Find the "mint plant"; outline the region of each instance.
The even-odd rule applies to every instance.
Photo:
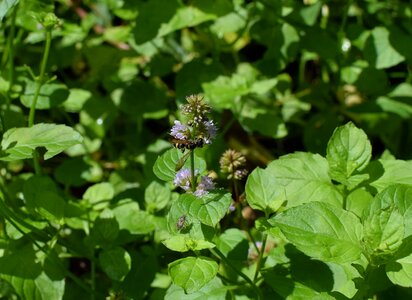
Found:
[[[0,299],[57,299],[411,299],[409,216],[411,140],[411,9],[408,1],[268,1],[219,0],[79,1],[2,0],[0,10]]]

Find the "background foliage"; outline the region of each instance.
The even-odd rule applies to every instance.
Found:
[[[255,299],[256,291],[241,286],[244,280],[209,256],[210,242],[239,269],[252,278],[261,261],[250,255],[254,242],[269,232],[269,251],[258,282],[262,295],[269,298],[330,297],[410,297],[409,215],[410,187],[390,185],[397,183],[410,184],[412,89],[412,7],[410,1],[270,0],[201,0],[77,1],[3,0],[0,4],[0,47],[1,51],[0,96],[1,113],[0,212],[2,219],[0,246],[0,295],[13,299],[84,299],[88,298],[181,299],[240,297]],[[221,196],[225,204],[205,220],[198,210],[192,218],[199,218],[203,244],[188,249],[202,251],[200,256],[187,256],[203,280],[192,285],[177,262],[187,255],[169,250],[177,246],[161,244],[176,230],[174,223],[184,209],[172,205],[180,196],[170,183],[179,151],[170,149],[168,132],[173,121],[181,116],[178,108],[186,96],[201,92],[213,108],[213,117],[220,129],[217,141],[197,153],[200,170],[219,170],[219,156],[230,146],[246,155],[251,173],[246,184],[247,203],[255,210],[253,218],[227,213],[228,196]],[[319,234],[328,234],[334,230],[319,222],[303,235],[305,216],[322,215],[339,218],[347,231],[344,239],[317,240]],[[50,28],[50,49],[46,66],[41,64],[46,49],[49,11],[61,20]],[[406,222],[402,232],[384,227],[391,218]],[[361,253],[367,253],[377,270],[369,273],[365,262],[356,262]],[[230,186],[221,175],[218,180],[221,187]],[[313,279],[309,270],[319,269],[319,277]],[[333,253],[321,252],[337,243]],[[277,182],[281,188],[270,190],[271,182]],[[30,124],[30,114],[35,108],[35,121]],[[163,153],[170,158],[155,161]],[[366,285],[354,285],[362,277]],[[253,224],[256,215],[265,219]]]

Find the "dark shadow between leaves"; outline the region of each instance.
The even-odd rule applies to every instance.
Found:
[[[285,246],[285,254],[290,260],[290,264],[277,265],[271,269],[267,269],[263,273],[265,280],[274,290],[277,293],[283,297],[286,298],[294,292],[295,286],[295,281],[317,292],[331,292],[334,283],[333,274],[329,267],[324,263],[320,261],[312,259],[296,249],[293,245],[290,244]]]

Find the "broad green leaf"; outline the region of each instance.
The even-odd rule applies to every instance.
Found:
[[[202,240],[211,241],[215,233],[215,229],[213,227],[202,224],[198,218],[190,216],[188,211],[189,205],[183,205],[180,197],[173,201],[167,216],[167,226],[170,233],[175,234],[184,234],[195,240]],[[183,217],[184,221],[184,225],[180,230],[178,224],[180,224]]]
[[[127,251],[120,247],[115,247],[113,248],[101,250],[103,251],[99,253],[99,261],[102,268],[105,273],[112,279],[118,281],[122,280],[127,274],[131,268],[131,257]]]
[[[346,198],[346,208],[347,210],[352,212],[361,218],[363,215],[364,210],[368,208],[370,205],[370,203],[373,199],[373,197],[366,189],[362,188],[358,188],[350,192]]]
[[[398,226],[404,227],[404,233],[403,238],[406,238],[412,235],[412,185],[405,185],[398,184],[390,186],[375,196],[374,200],[371,204],[368,214],[381,210],[385,210],[396,209],[401,216],[399,216],[402,224]],[[396,223],[398,222],[392,221]]]
[[[331,177],[336,180],[347,185],[349,179],[354,172],[361,171],[367,166],[371,158],[372,148],[367,136],[362,130],[357,128],[353,123],[349,122],[346,125],[336,128],[327,146],[327,159],[329,164]]]
[[[391,185],[398,184],[404,184],[409,185],[412,181],[412,161],[394,160],[382,160],[372,161],[365,171],[370,175],[370,182],[369,184],[379,192],[380,192]]]
[[[296,246],[300,251],[313,258],[329,262],[343,263],[357,260],[362,252],[362,246],[360,242],[362,238],[362,226],[359,219],[355,215],[336,206],[326,203],[316,202],[312,202],[291,208],[269,220],[272,225],[279,227],[288,240]]]
[[[167,289],[166,294],[164,298],[166,300],[200,300],[202,299],[207,300],[226,300],[226,293],[229,288],[222,284],[221,280],[217,277],[215,277],[198,291],[190,294],[189,295],[185,293],[184,289],[178,286],[173,284]]]
[[[188,257],[177,260],[173,262],[168,265],[169,274],[171,277],[174,284],[183,288],[185,292],[189,294],[198,291],[216,276],[218,269],[218,264],[213,260],[207,257],[199,256],[197,257]]]
[[[152,232],[155,228],[153,220],[153,217],[146,212],[139,209],[138,203],[131,200],[123,200],[118,203],[115,208],[111,209],[119,225],[119,229],[127,231],[131,234],[146,234]]]
[[[213,243],[203,240],[192,239],[192,238],[182,235],[177,235],[179,236],[174,236],[162,242],[165,246],[171,250],[180,252],[195,251],[212,248],[216,247]]]
[[[263,276],[265,280],[274,291],[282,297],[282,299],[292,300],[297,299],[304,299],[327,300],[331,300],[336,299],[330,295],[326,292],[320,292],[314,289],[309,286],[293,280],[293,279],[282,276],[273,272],[264,271]]]
[[[397,249],[401,246],[404,235],[404,221],[402,216],[394,203],[387,203],[381,202],[379,198],[375,198],[369,209],[365,211],[365,215],[363,221],[363,228],[364,244],[366,249],[375,260],[384,261],[389,257],[395,253]]]
[[[14,6],[16,6],[19,2],[19,0],[5,0],[0,2],[0,21],[2,21],[5,16],[6,16],[8,12],[12,10]]]
[[[51,278],[43,271],[37,278],[33,279],[22,277],[11,276],[5,275],[0,275],[0,277],[9,282],[13,287],[21,299],[30,300],[41,300],[54,299],[58,300],[63,299],[65,292],[65,281],[63,278],[59,279]]]
[[[246,194],[246,199],[249,205],[254,209],[260,210],[264,212],[268,215],[278,210],[285,200],[285,191],[283,185],[277,184],[277,180],[273,173],[267,170],[256,168],[248,177],[245,188]]]
[[[268,109],[268,107],[264,105],[258,104],[253,99],[250,101],[247,100],[240,102],[241,112],[238,119],[241,124],[247,131],[252,132],[258,132],[266,136],[277,138],[285,137],[287,134],[287,130],[278,108],[274,107]]]
[[[352,299],[358,290],[355,284],[356,278],[359,278],[360,275],[356,268],[351,265],[351,263],[339,264],[329,262],[325,264],[327,264],[333,275],[333,287],[332,291],[338,292],[342,294],[349,299]]]
[[[82,109],[84,104],[92,97],[92,93],[90,91],[82,89],[74,88],[72,88],[66,101],[63,102],[63,106],[66,112],[78,112]]]
[[[168,150],[156,159],[156,161],[153,167],[153,171],[156,176],[160,179],[166,181],[171,181],[175,178],[176,172],[176,166],[181,158],[182,158],[183,154],[179,149],[173,148]],[[199,170],[199,173],[203,173],[206,168],[206,164],[203,158],[198,157],[200,156],[195,155],[195,168]],[[188,167],[190,163],[190,158],[188,158],[185,164],[185,167]]]
[[[63,218],[66,203],[63,199],[58,193],[58,191],[53,181],[49,177],[45,176],[36,176],[31,177],[25,182],[23,190],[24,195],[28,208],[32,209],[43,217],[49,220],[57,221]]]
[[[102,168],[99,163],[85,156],[70,158],[65,159],[60,165],[55,168],[54,173],[55,179],[60,183],[70,186],[81,186],[87,182],[93,182],[100,181],[103,174]]]
[[[332,183],[328,174],[329,170],[327,160],[321,156],[316,154],[299,152],[283,156],[269,164],[267,168],[268,172],[273,173],[277,183],[285,187],[286,199],[286,206],[291,207],[313,201],[325,202],[340,206],[342,200],[342,196],[337,189]]]
[[[81,135],[70,127],[63,125],[39,123],[30,127],[14,128],[10,129],[4,133],[1,143],[2,153],[0,160],[10,161],[22,159],[32,158],[33,150],[40,147],[45,147],[47,151],[44,155],[44,159],[48,159],[60,153],[71,146],[81,143],[82,139]]]
[[[115,241],[119,234],[120,226],[112,211],[105,209],[94,222],[92,229],[90,233],[90,237],[92,241],[95,245],[100,245],[106,247],[110,246]]]
[[[403,258],[396,260],[398,261],[388,263],[385,267],[386,269],[386,273],[391,282],[397,285],[410,288],[412,287],[412,254]]]
[[[399,43],[402,43],[403,38],[404,39],[408,37],[404,34],[400,34],[398,29],[396,29],[393,27],[388,28],[384,27],[376,27],[371,31],[370,39],[367,43],[365,47],[365,55],[370,62],[378,69],[382,69],[391,67],[396,65],[405,60],[404,55],[400,53],[399,48]]]
[[[171,198],[171,192],[169,188],[165,185],[160,184],[156,181],[152,181],[149,185],[145,190],[145,201],[147,209],[150,212],[163,209],[169,202]]]
[[[87,201],[89,205],[93,207],[93,209],[98,210],[103,209],[108,206],[114,195],[114,190],[113,186],[109,183],[108,182],[105,182],[101,183],[95,184],[89,187],[85,192],[83,196],[83,199]]]
[[[192,194],[182,194],[177,201],[178,205],[182,207],[184,211],[186,211],[188,216],[195,218],[204,224],[211,226],[216,226],[218,223],[226,214],[230,205],[231,199],[231,194],[222,192],[213,192],[207,194],[200,198],[195,196]]]
[[[69,91],[64,84],[52,83],[42,85],[39,96],[36,103],[36,110],[43,110],[58,106],[64,102],[69,96]],[[33,81],[29,81],[26,86],[25,93],[20,97],[21,102],[25,107],[30,108],[34,99],[35,92],[37,88],[37,82]]]
[[[232,260],[245,261],[248,253],[249,245],[245,232],[240,230],[236,228],[230,228],[220,235],[218,241],[217,239],[216,245],[223,254],[227,257]]]
[[[9,242],[8,249],[4,251],[0,260],[0,277],[11,284],[20,298],[30,300],[63,299],[65,284],[64,276],[59,268],[53,260],[46,258],[43,261],[44,253],[35,253],[33,245],[29,244],[22,244],[21,242],[17,244],[13,244]],[[42,263],[38,262],[42,259]]]

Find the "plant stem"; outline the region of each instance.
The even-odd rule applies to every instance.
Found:
[[[195,162],[194,149],[193,149],[190,154],[191,166],[191,180],[192,192],[194,193],[196,190],[196,184],[195,167]]]
[[[263,255],[264,254],[267,240],[267,234],[265,233],[263,233],[262,240],[262,246],[259,252],[259,254],[256,269],[253,282],[256,283],[258,275],[262,265]]]
[[[51,29],[47,30],[46,29],[45,36],[46,40],[45,41],[45,47],[42,60],[41,63],[39,76],[37,78],[37,85],[33,99],[29,114],[29,118],[28,125],[30,127],[34,125],[34,123],[35,111],[37,102],[40,92],[42,86],[45,80],[44,76],[50,49],[51,43],[52,33]]]
[[[45,81],[45,72],[48,58],[50,50],[52,35],[52,29],[47,29],[45,33],[45,47],[41,63],[39,76],[36,78],[37,84],[35,92],[32,103],[30,108],[28,124],[28,127],[32,127],[34,124],[34,120],[37,101],[40,94],[41,88]],[[33,162],[36,175],[41,175],[41,170],[39,160],[39,155],[35,148],[33,151]]]
[[[236,273],[241,277],[256,291],[257,295],[257,299],[260,300],[262,299],[262,295],[260,290],[251,279],[242,272],[232,265],[231,263],[218,248],[211,248],[213,249],[209,249],[212,253],[214,255],[219,258]]]

